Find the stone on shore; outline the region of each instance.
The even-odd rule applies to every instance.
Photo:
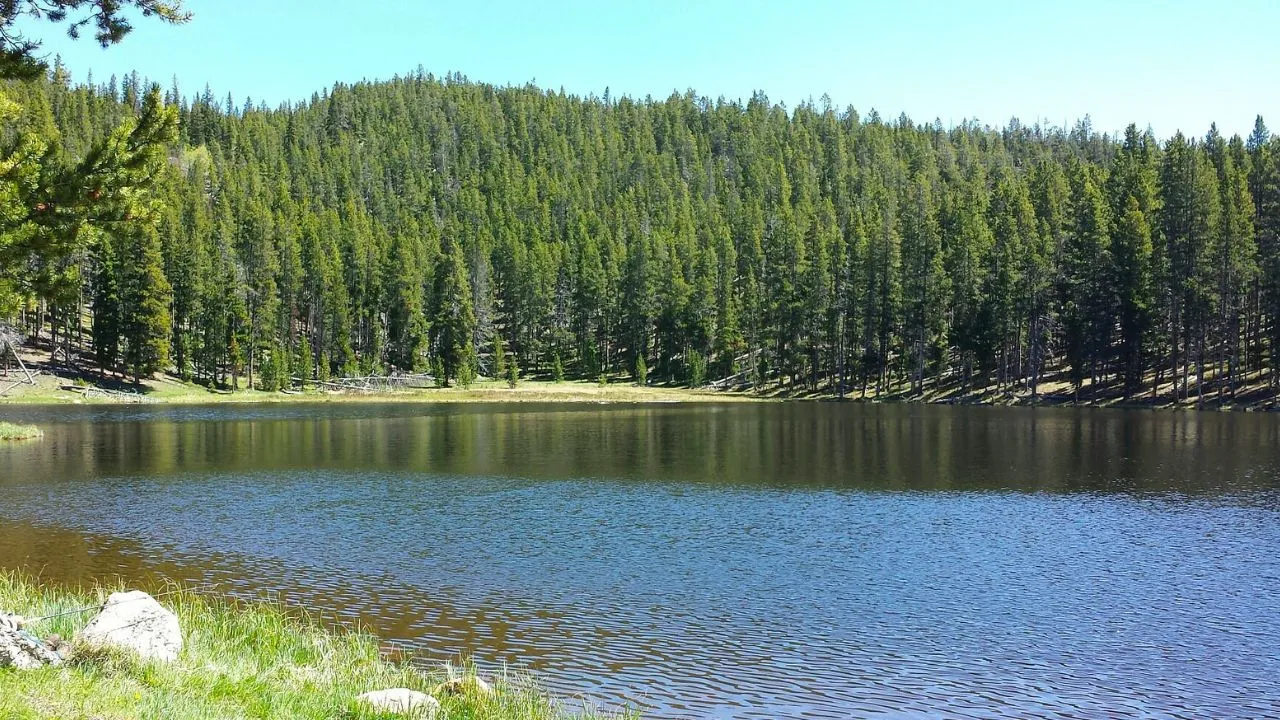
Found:
[[[0,667],[14,667],[18,669],[33,669],[48,665],[56,665],[62,663],[62,657],[38,639],[24,630],[20,619],[15,616],[4,616],[4,621],[0,623]]]
[[[184,644],[177,616],[159,603],[147,593],[139,591],[110,594],[101,610],[78,635],[77,640],[89,647],[125,649],[136,653],[144,660],[175,661]]]
[[[440,703],[433,697],[428,694],[404,688],[389,689],[369,692],[360,695],[356,698],[379,711],[404,714],[416,718],[433,718],[440,708]]]
[[[469,691],[482,696],[491,695],[494,691],[491,684],[478,676],[451,678],[440,685],[438,692],[443,695],[456,695],[463,694]]]

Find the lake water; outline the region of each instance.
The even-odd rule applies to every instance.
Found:
[[[1280,416],[1053,409],[1003,409],[797,403],[674,406],[334,404],[261,406],[0,408],[0,417],[44,425],[40,442],[0,445],[0,563],[71,583],[119,575],[143,584],[165,577],[211,584],[221,592],[246,597],[272,596],[366,624],[391,643],[427,661],[471,657],[484,668],[531,668],[559,694],[638,705],[654,718],[1280,718]]]

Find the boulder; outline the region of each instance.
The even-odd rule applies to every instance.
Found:
[[[451,678],[440,685],[437,692],[443,695],[457,695],[472,691],[475,695],[485,696],[493,694],[494,690],[492,684],[477,676]]]
[[[44,644],[64,660],[69,657],[71,650],[70,644],[63,639],[59,634],[52,634],[45,638]]]
[[[183,641],[178,618],[147,593],[139,591],[110,594],[101,610],[78,635],[77,640],[87,646],[118,648],[134,652],[145,660],[175,661],[182,648]]]
[[[358,696],[358,700],[381,712],[389,712],[402,714],[417,718],[433,718],[440,708],[440,703],[433,697],[424,693],[404,688],[394,688],[364,693]]]
[[[19,669],[32,669],[47,665],[56,665],[62,663],[62,657],[38,639],[24,630],[18,621],[0,623],[0,667],[15,667]]]

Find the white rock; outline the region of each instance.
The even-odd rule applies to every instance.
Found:
[[[428,718],[434,717],[440,707],[440,703],[433,697],[424,693],[404,688],[393,688],[384,690],[369,692],[360,695],[356,698],[382,712],[391,712],[409,715],[413,717]]]
[[[121,648],[135,652],[144,659],[167,661],[176,660],[184,644],[177,616],[161,605],[147,593],[139,591],[110,594],[101,611],[79,634],[78,640],[88,646]]]
[[[473,691],[478,695],[491,695],[494,691],[491,684],[478,676],[452,678],[442,683],[438,691],[441,694],[452,695],[465,693],[469,689]]]
[[[0,626],[0,667],[15,667],[19,669],[32,669],[47,665],[56,665],[62,663],[62,658],[42,642],[14,626]]]

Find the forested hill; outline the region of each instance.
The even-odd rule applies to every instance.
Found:
[[[498,87],[420,72],[390,81],[339,86],[302,104],[274,109],[168,92],[167,102],[180,105],[179,142],[169,153],[155,248],[125,244],[106,230],[52,268],[34,254],[15,289],[24,327],[72,339],[103,366],[145,374],[163,369],[217,384],[244,377],[268,390],[299,377],[429,368],[453,378],[515,362],[523,371],[591,378],[648,371],[650,379],[698,384],[723,377],[849,392],[931,381],[1034,389],[1047,367],[1062,368],[1087,391],[1101,382],[1128,395],[1222,393],[1276,379],[1280,334],[1280,147],[1259,119],[1251,137],[1156,138],[1132,127],[1118,139],[1096,134],[1085,121],[1070,131],[1023,126],[951,128],[808,104],[789,110],[758,96],[745,103],[709,101],[689,94],[662,101],[576,97],[529,87]],[[141,82],[73,87],[57,69],[50,79],[6,88],[33,126],[42,127],[72,159],[144,105]]]

